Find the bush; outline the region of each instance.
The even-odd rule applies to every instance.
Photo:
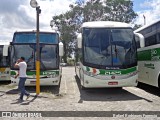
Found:
[[[75,63],[74,59],[67,59],[67,65],[72,66],[74,66],[74,62]]]

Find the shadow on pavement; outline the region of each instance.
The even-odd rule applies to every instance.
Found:
[[[137,87],[144,90],[145,91],[152,94],[160,97],[160,88],[149,85],[142,83],[139,82]]]
[[[16,101],[10,104],[14,104],[29,105],[32,101],[33,103],[35,99],[40,98],[49,98],[41,95],[31,95],[30,94],[30,98],[27,100],[22,100],[24,101],[15,100],[17,101],[13,100]],[[41,86],[40,91],[41,92],[51,93],[55,95],[59,94],[59,89],[54,86]],[[35,86],[33,87],[25,87],[28,92],[31,93],[35,93],[36,94],[36,87]],[[21,92],[17,89],[13,89],[9,91],[6,93],[12,94],[16,93],[17,94]],[[19,97],[18,95],[17,97]]]
[[[1,91],[0,92],[0,97],[4,96],[6,93],[7,92]]]
[[[48,93],[55,94],[55,95],[59,94],[59,88],[56,86],[40,86],[40,92]],[[26,91],[28,91],[30,93],[36,93],[36,86],[27,86],[25,87]],[[19,89],[17,88],[15,89],[11,89],[4,93],[9,94],[16,94],[20,93]],[[0,91],[0,92],[4,92],[5,91]]]
[[[83,90],[82,91],[81,86],[79,78],[76,75],[75,77],[80,93],[80,98],[79,103],[82,103],[84,101],[126,101],[135,100],[139,100],[143,99],[149,102],[153,102],[151,101],[146,99],[138,96],[127,91],[123,89],[117,88],[90,88]]]
[[[6,90],[6,94],[18,94],[19,92],[19,90],[17,89],[11,89],[7,91]]]
[[[0,81],[0,86],[4,85],[8,85],[12,82],[10,81]]]
[[[30,98],[32,97],[32,99],[30,100],[24,100],[22,101],[18,99],[14,102],[10,103],[12,104],[15,104],[28,105],[32,102],[37,98],[39,97],[36,95],[32,96],[34,95],[31,95]]]
[[[39,98],[48,98],[47,95],[47,94],[45,95],[41,94],[43,95],[39,94],[41,95],[36,95],[36,86],[27,86],[25,87],[26,91],[29,91],[27,92],[31,93],[29,100],[19,101],[18,99],[16,100],[12,100],[14,101],[10,104],[15,104],[28,105],[36,99]],[[55,86],[41,86],[40,89],[40,93],[46,93],[54,94],[56,96],[60,95],[59,94],[59,87]],[[2,95],[12,94],[10,95],[16,94],[20,94],[20,92],[18,88],[9,88],[9,90],[3,90],[5,91],[1,90],[0,93],[0,97],[4,96]],[[20,95],[17,95],[17,99],[19,96]]]

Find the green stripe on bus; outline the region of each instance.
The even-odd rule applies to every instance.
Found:
[[[90,68],[88,67],[85,68],[87,69],[85,70],[90,71]]]
[[[121,69],[117,70],[118,69],[114,70],[108,70],[100,69],[96,69],[97,72],[95,73],[102,75],[119,75],[124,74],[122,75],[127,74],[137,71],[137,67],[135,67],[137,66],[125,69]],[[84,66],[85,70],[89,72],[93,72],[94,71],[92,70],[96,68],[91,68],[91,67]]]
[[[125,69],[115,70],[100,70],[100,74],[105,75],[103,74],[110,75],[117,75],[120,74],[118,75],[125,74],[131,73],[136,71],[138,69],[136,67],[132,67],[132,68]]]
[[[58,74],[59,76],[59,71],[55,70],[51,70],[49,71],[40,71],[40,75],[44,75],[53,74]],[[36,71],[27,71],[27,75],[30,75],[28,76],[32,75],[36,75]],[[16,75],[16,73],[17,71],[12,70],[11,73],[11,75]]]
[[[138,61],[160,61],[160,48],[155,48],[153,49],[141,51],[138,52]]]
[[[17,74],[16,71],[11,71],[11,75],[16,75]]]

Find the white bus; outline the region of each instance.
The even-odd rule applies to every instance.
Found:
[[[78,40],[78,50],[77,54],[80,60],[79,65],[75,65],[75,71],[80,80],[82,89],[85,88],[89,88],[110,87],[117,87],[132,86],[136,86],[138,77],[137,70],[138,72],[137,63],[137,50],[135,38],[135,34],[133,33],[133,29],[131,28],[129,24],[119,22],[107,21],[94,21],[92,22],[86,22],[82,24],[81,31],[77,38]],[[136,34],[136,36],[140,39],[142,39],[140,34]]]
[[[160,87],[160,21],[158,21],[151,24],[147,25],[146,25],[134,31],[136,33],[141,33],[144,37],[145,39],[144,44],[145,42],[145,46],[141,48],[138,48],[138,63],[139,73],[139,77],[138,81],[143,83],[151,85],[156,87]]]
[[[61,77],[62,73],[60,65],[60,56],[63,56],[63,43],[59,41],[59,35],[57,32],[49,31],[41,31],[39,32],[40,38],[39,42],[40,44],[40,85],[60,85]],[[18,70],[15,68],[14,67],[15,61],[22,56],[25,57],[25,60],[27,64],[27,75],[26,86],[35,86],[36,84],[36,31],[18,31],[14,33],[12,42],[11,43],[10,51],[11,67],[11,81],[13,85],[17,85],[19,81],[17,77],[15,80],[14,76],[17,74]]]
[[[0,81],[10,81],[11,80],[10,75],[10,69],[9,64],[10,60],[9,62],[9,55],[8,57],[9,52],[8,54],[9,50],[8,52],[9,44],[9,42],[0,42]]]

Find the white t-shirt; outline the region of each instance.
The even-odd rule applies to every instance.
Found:
[[[21,62],[18,64],[19,68],[19,77],[27,77],[26,72],[27,66],[26,62],[22,61],[24,62]]]

